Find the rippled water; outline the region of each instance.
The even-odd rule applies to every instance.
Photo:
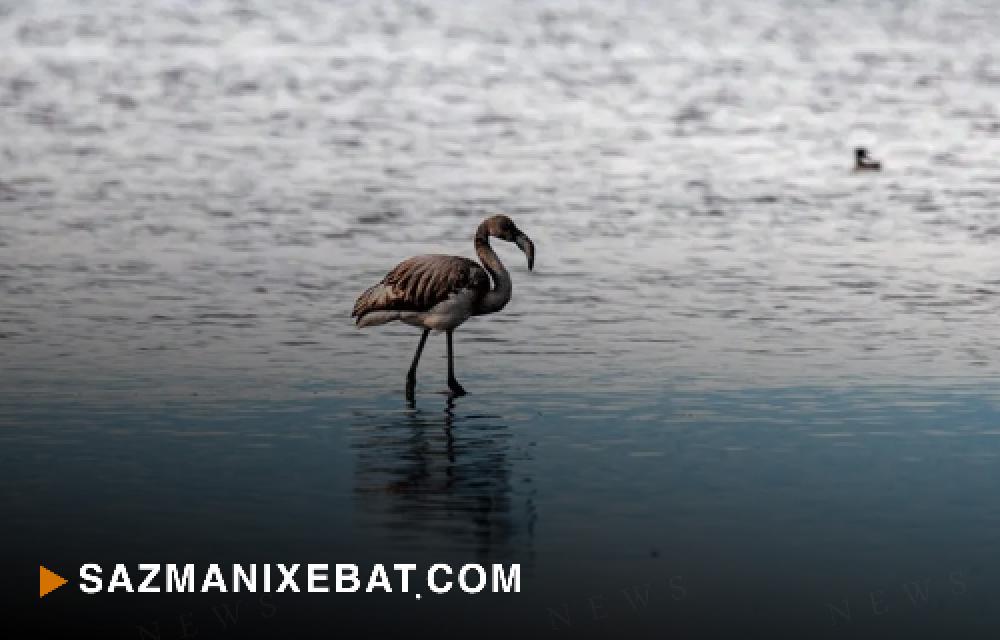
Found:
[[[513,632],[565,633],[549,612],[571,606],[576,634],[624,632],[632,627],[658,633],[744,620],[747,630],[802,626],[807,637],[873,635],[991,623],[986,606],[1000,582],[990,499],[997,478],[997,348],[1000,338],[1000,6],[990,2],[0,2],[0,389],[5,497],[22,543],[71,515],[80,528],[78,547],[66,547],[67,563],[109,535],[136,554],[210,555],[223,531],[247,554],[335,548],[377,558],[437,553],[523,562],[531,595],[505,617]],[[416,408],[405,407],[402,378],[419,335],[406,326],[357,331],[348,317],[355,296],[405,256],[436,251],[472,256],[472,233],[482,217],[502,210],[532,237],[538,249],[534,273],[514,247],[497,248],[513,273],[514,299],[501,315],[472,320],[457,333],[457,375],[472,395],[448,403],[444,390],[443,338],[432,337],[419,376]],[[607,621],[587,610],[589,599],[654,577],[670,599],[669,578],[683,575],[686,595],[650,618],[611,603]],[[950,574],[961,571],[968,589],[958,596],[907,609],[899,584],[931,577],[955,596]],[[852,148],[867,145],[887,169],[871,176],[851,173]],[[892,614],[865,614],[863,598],[884,589]],[[856,602],[852,622],[844,626],[827,603]],[[297,616],[275,617],[274,629],[294,627]]]

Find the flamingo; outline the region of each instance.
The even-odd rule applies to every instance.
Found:
[[[526,254],[528,270],[533,268],[535,245],[506,215],[495,215],[482,221],[476,231],[474,238],[475,251],[482,265],[464,257],[445,255],[423,255],[410,258],[400,263],[387,274],[381,282],[369,288],[358,297],[351,316],[361,328],[399,321],[424,329],[406,377],[406,398],[412,402],[415,387],[417,366],[430,331],[445,331],[447,340],[448,372],[448,387],[454,396],[467,394],[455,377],[453,359],[453,331],[471,317],[501,311],[512,297],[511,277],[488,242],[491,236],[515,244]]]

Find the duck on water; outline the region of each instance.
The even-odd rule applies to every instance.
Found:
[[[882,167],[881,162],[872,159],[867,149],[862,147],[860,147],[855,149],[855,164],[854,171],[880,171]]]

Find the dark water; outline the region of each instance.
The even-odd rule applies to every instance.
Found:
[[[321,637],[362,626],[371,634],[416,633],[430,624],[442,635],[613,636],[980,637],[1000,630],[997,484],[1000,239],[1000,61],[994,53],[1000,8],[989,2],[798,3],[636,2],[569,3],[115,2],[0,2],[0,455],[9,581],[39,623],[133,639],[155,624],[163,638],[204,637]],[[56,594],[33,601],[34,565],[72,572],[81,562],[521,562],[524,594],[497,596],[307,596],[243,601],[241,622],[226,627],[214,609],[230,600]],[[422,364],[415,408],[402,402],[403,375],[419,334],[404,326],[358,332],[347,317],[356,295],[402,258],[427,251],[472,255],[471,233],[483,215],[509,213],[539,247],[534,273],[513,247],[497,247],[514,277],[514,299],[501,315],[472,320],[457,333],[458,376],[471,395],[449,402],[444,390],[443,337],[432,337]],[[848,171],[854,146],[868,145],[887,171],[862,177]]]

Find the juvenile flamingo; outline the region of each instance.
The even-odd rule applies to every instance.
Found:
[[[454,376],[452,331],[471,317],[500,311],[509,302],[512,292],[510,275],[489,244],[490,236],[515,244],[526,254],[528,269],[532,270],[534,259],[534,244],[506,215],[496,215],[482,221],[474,236],[475,251],[483,265],[463,257],[444,255],[425,255],[409,258],[392,269],[381,282],[364,291],[356,301],[351,315],[359,328],[384,324],[396,320],[424,329],[406,377],[406,398],[412,401],[415,387],[417,366],[430,330],[446,331],[448,364],[448,387],[457,397],[466,393]]]

